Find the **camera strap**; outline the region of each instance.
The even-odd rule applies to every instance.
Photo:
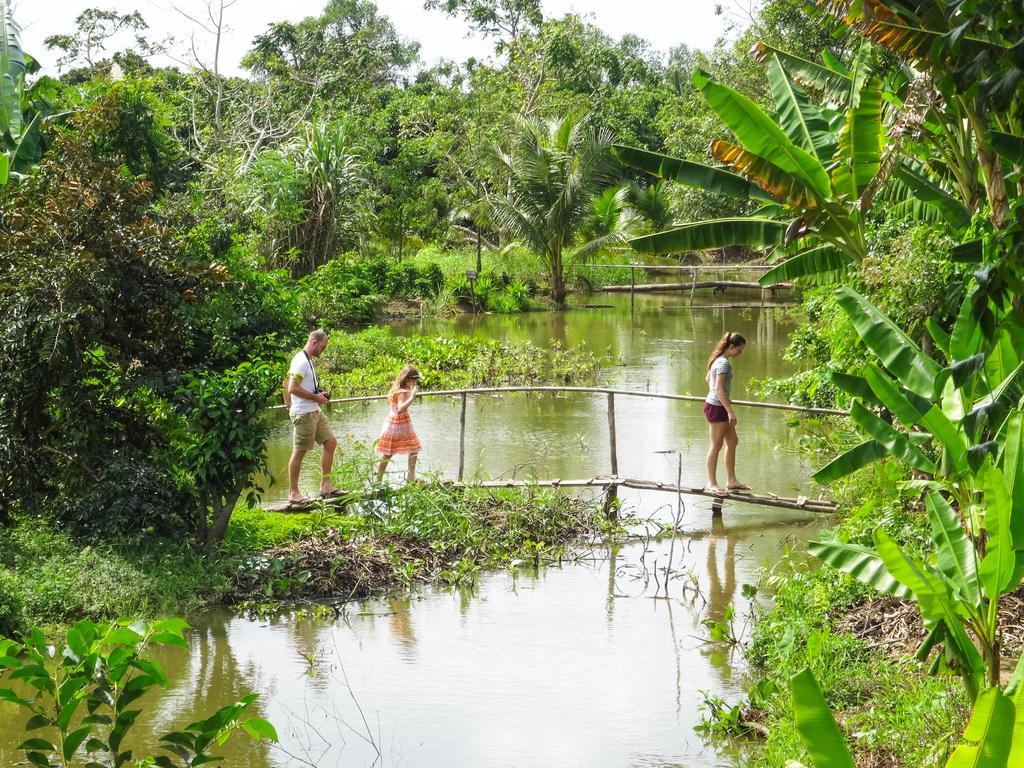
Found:
[[[311,370],[313,379],[313,392],[316,393],[319,389],[318,380],[314,365],[313,365],[312,361],[307,352],[303,349],[303,353],[306,358]]]

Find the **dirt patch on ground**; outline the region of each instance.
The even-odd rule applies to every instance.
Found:
[[[900,658],[913,653],[926,636],[920,614],[915,604],[892,597],[881,597],[866,601],[838,619],[836,628],[862,639],[870,648],[884,653],[892,658]],[[1000,599],[999,623],[1002,633],[1003,651],[1006,655],[1016,657],[1024,648],[1024,587]]]

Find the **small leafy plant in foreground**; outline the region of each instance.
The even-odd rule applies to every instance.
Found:
[[[168,685],[167,675],[159,664],[145,656],[148,649],[158,646],[188,647],[182,632],[188,627],[182,619],[170,619],[147,624],[142,622],[98,624],[83,619],[68,629],[63,647],[51,646],[40,629],[33,629],[20,643],[0,637],[0,685],[0,700],[12,702],[31,715],[24,728],[33,735],[19,745],[28,763],[39,768],[117,768],[128,765],[185,768],[221,760],[209,750],[225,743],[235,730],[242,729],[254,740],[278,741],[274,726],[259,717],[242,717],[258,696],[253,693],[203,719],[160,738],[160,747],[172,755],[142,756],[129,743],[128,736],[142,710],[131,705],[150,690]]]

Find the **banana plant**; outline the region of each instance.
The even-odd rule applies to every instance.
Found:
[[[951,333],[930,322],[928,328],[947,361],[945,366],[928,355],[867,299],[847,287],[837,288],[836,299],[874,359],[856,373],[832,373],[833,383],[853,397],[850,417],[866,440],[827,464],[813,476],[818,483],[831,482],[884,457],[895,457],[924,478],[925,504],[932,530],[933,556],[925,560],[905,553],[883,530],[876,531],[873,549],[827,538],[809,544],[810,553],[883,592],[916,601],[929,634],[917,653],[922,661],[941,643],[942,650],[933,663],[932,670],[949,669],[959,673],[972,699],[987,685],[999,685],[1000,639],[997,619],[1000,596],[1015,590],[1024,576],[1024,353],[1018,341],[1024,337],[1024,320],[997,287],[988,283],[989,273],[981,268],[971,284]]]
[[[1024,672],[1024,665],[1018,664],[1016,672],[1005,690],[995,687],[987,688],[978,696],[961,741],[945,763],[945,768],[1011,768],[1024,764],[1024,686],[1020,685]],[[799,736],[810,757],[813,768],[854,768],[855,764],[851,753],[810,669],[805,669],[792,678],[790,685],[794,706],[794,715]],[[789,761],[786,768],[806,768],[801,762]]]
[[[1024,127],[1021,108],[1024,103],[1024,60],[1021,56],[1020,30],[1024,24],[1024,7],[1018,2],[979,4],[970,0],[818,0],[819,4],[837,14],[866,37],[929,76],[930,86],[939,96],[930,112],[931,120],[923,128],[941,154],[944,165],[953,176],[965,200],[978,195],[980,183],[994,228],[1002,229],[1011,221],[1011,187],[1007,184],[994,132],[1020,136]]]
[[[42,136],[39,129],[44,118],[46,96],[55,89],[56,84],[51,78],[39,78],[29,87],[25,78],[39,70],[38,64],[22,50],[20,43],[20,28],[14,20],[9,0],[0,0],[0,187],[6,186],[11,178],[23,175],[31,165],[38,161],[42,148]]]
[[[868,254],[863,219],[878,193],[886,186],[892,166],[883,161],[891,155],[885,120],[887,106],[882,80],[870,71],[871,44],[864,41],[848,70],[831,56],[820,65],[786,56],[765,46],[761,48],[775,107],[770,115],[746,97],[697,69],[692,81],[735,137],[737,142],[715,139],[708,148],[719,167],[692,162],[620,144],[613,148],[620,161],[664,180],[670,180],[762,205],[752,216],[689,223],[629,241],[635,251],[657,253],[738,245],[776,248],[788,258],[761,279],[764,284],[799,278],[829,283]],[[920,173],[911,183],[903,180],[899,192],[941,212],[952,208],[948,196]],[[829,84],[824,91],[835,100],[831,106],[819,106],[787,71],[787,66],[816,73],[817,81]],[[962,223],[965,213],[956,211]]]

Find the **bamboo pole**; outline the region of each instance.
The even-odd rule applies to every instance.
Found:
[[[514,479],[456,483],[451,481],[442,481],[443,485],[458,487],[501,488],[543,487],[559,489],[564,488],[600,488],[617,489],[621,487],[633,489],[666,492],[682,495],[706,496],[713,499],[713,510],[720,516],[722,504],[727,501],[741,502],[749,504],[829,514],[837,512],[836,502],[827,499],[802,497],[796,498],[782,497],[772,494],[737,493],[733,492],[721,497],[700,486],[690,486],[631,478],[609,477],[596,477],[588,479],[514,480]],[[343,505],[356,500],[373,497],[374,493],[353,492],[344,496],[332,497],[303,504],[295,504],[287,502],[264,506],[265,511],[283,512],[307,510],[319,504],[334,506]]]
[[[484,387],[448,390],[418,391],[417,398],[471,394],[498,394],[524,392],[557,393],[577,392],[599,394],[613,393],[624,396],[704,403],[704,396],[663,393],[618,388],[563,386],[503,386],[501,387]],[[740,400],[732,400],[732,405],[826,415],[848,416],[849,412],[845,410],[825,408],[813,408],[777,403],[769,403]],[[329,403],[345,403],[368,402],[388,399],[386,394],[331,399]],[[268,406],[268,410],[285,409],[284,405]]]
[[[467,407],[467,394],[463,393],[461,396],[460,421],[459,465],[458,468],[458,481],[461,482],[464,476],[465,456],[466,411]]]

